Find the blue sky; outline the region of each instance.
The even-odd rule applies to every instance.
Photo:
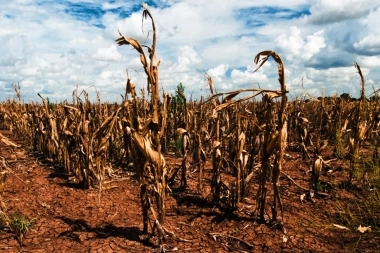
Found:
[[[258,72],[252,73],[256,67],[253,61],[256,54],[264,50],[274,50],[281,56],[285,65],[287,87],[292,98],[303,96],[302,83],[309,94],[320,96],[323,88],[327,96],[347,92],[357,97],[360,89],[360,79],[353,65],[357,61],[365,75],[367,95],[380,87],[380,31],[378,24],[380,2],[376,0],[290,0],[286,1],[262,0],[159,0],[146,1],[155,19],[157,28],[157,55],[160,59],[160,83],[163,90],[172,93],[179,82],[184,83],[186,95],[197,98],[210,95],[203,73],[209,73],[219,93],[242,88],[260,88],[278,89],[277,72],[274,62],[268,62]],[[125,36],[138,39],[141,43],[150,45],[149,32],[151,28],[149,21],[142,24],[142,1],[115,0],[111,1],[87,0],[14,0],[3,2],[0,11],[0,22],[2,26],[0,33],[0,102],[15,95],[12,84],[19,83],[24,101],[39,100],[37,92],[53,101],[71,100],[72,93],[75,88],[88,90],[91,99],[95,101],[95,91],[99,91],[103,101],[121,101],[126,81],[126,68],[139,90],[146,87],[146,78],[137,53],[127,46],[117,47],[114,41],[118,36],[118,29]]]

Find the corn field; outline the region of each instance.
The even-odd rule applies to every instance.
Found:
[[[246,196],[255,199],[255,211],[250,214],[259,222],[272,224],[284,232],[286,225],[280,185],[293,180],[282,171],[289,150],[298,152],[303,161],[308,161],[312,164],[309,188],[302,187],[307,194],[323,194],[318,187],[320,175],[331,166],[331,161],[323,157],[323,149],[332,145],[336,159],[344,159],[349,162],[347,184],[352,184],[355,179],[364,187],[373,187],[368,180],[369,173],[380,166],[380,102],[376,97],[368,102],[364,94],[365,80],[358,63],[354,65],[360,77],[361,95],[359,101],[350,101],[336,97],[322,97],[318,99],[306,94],[307,99],[294,99],[289,102],[285,76],[285,65],[280,56],[272,51],[262,51],[253,58],[259,69],[271,57],[277,64],[279,85],[277,90],[267,90],[250,88],[217,93],[212,78],[205,73],[210,89],[210,96],[188,101],[184,93],[180,94],[185,102],[181,109],[173,105],[170,94],[165,93],[160,96],[159,75],[160,60],[156,54],[156,33],[155,22],[148,8],[144,5],[143,18],[151,21],[153,41],[151,46],[141,45],[137,40],[121,35],[116,41],[117,45],[131,47],[138,53],[147,78],[147,89],[150,99],[140,97],[127,71],[126,87],[123,95],[124,101],[120,104],[101,101],[101,94],[97,93],[97,103],[90,102],[87,91],[73,90],[72,100],[53,104],[39,94],[41,100],[28,103],[23,102],[21,98],[22,92],[18,85],[13,85],[18,99],[10,99],[0,103],[0,128],[9,130],[37,154],[41,154],[62,168],[66,174],[74,176],[83,189],[98,189],[100,202],[102,195],[107,194],[107,185],[115,175],[116,167],[132,167],[140,185],[140,195],[144,232],[149,233],[149,214],[153,217],[152,230],[157,230],[161,242],[172,233],[165,226],[165,199],[177,182],[183,188],[189,187],[189,174],[197,170],[197,193],[209,191],[210,195],[200,195],[204,198],[209,198],[222,212],[231,213],[237,211]],[[174,149],[170,144],[174,139],[181,142],[181,165],[176,167],[166,165],[165,156]],[[369,147],[370,155],[364,159],[358,154],[363,145]],[[207,182],[204,172],[211,169],[212,178]],[[247,196],[251,187],[257,189],[256,196]],[[211,168],[205,168],[208,160]]]

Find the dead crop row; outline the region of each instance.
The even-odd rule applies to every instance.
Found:
[[[86,91],[73,91],[73,102],[50,103],[47,98],[39,95],[42,100],[28,103],[22,102],[20,87],[14,86],[18,99],[10,99],[0,104],[0,127],[10,130],[37,154],[41,154],[58,166],[67,174],[75,177],[83,188],[99,188],[99,194],[115,172],[114,167],[132,166],[139,180],[141,189],[140,195],[144,228],[144,233],[149,231],[149,214],[153,216],[153,228],[157,229],[161,241],[171,232],[165,228],[165,196],[178,181],[181,187],[188,187],[188,175],[195,171],[199,172],[197,191],[201,194],[206,187],[211,190],[211,200],[224,212],[233,212],[237,210],[252,186],[256,183],[256,210],[251,214],[261,222],[270,222],[281,227],[284,222],[279,179],[293,180],[281,171],[287,151],[299,152],[303,160],[312,160],[312,174],[309,187],[304,189],[306,193],[318,192],[319,175],[331,165],[323,156],[323,149],[328,145],[333,145],[336,158],[345,158],[350,162],[348,182],[352,183],[354,178],[362,179],[362,184],[371,187],[367,176],[380,165],[380,115],[380,104],[378,100],[367,101],[364,95],[364,78],[359,66],[355,64],[361,79],[362,95],[359,101],[354,102],[335,97],[315,99],[309,95],[308,102],[301,98],[288,101],[285,74],[285,66],[279,55],[272,51],[262,51],[253,58],[259,69],[270,57],[277,63],[279,86],[278,90],[248,89],[217,93],[212,78],[206,75],[210,89],[210,96],[199,100],[188,99],[182,92],[178,93],[184,102],[181,107],[172,102],[169,93],[160,94],[159,77],[160,60],[156,55],[156,33],[155,22],[145,4],[142,17],[151,21],[152,44],[148,46],[140,44],[137,40],[121,35],[116,41],[117,45],[131,47],[139,54],[142,66],[147,77],[147,90],[150,100],[139,96],[135,86],[127,72],[126,90],[121,104],[102,102],[99,92],[96,102],[91,102]],[[165,154],[176,148],[170,144],[175,140],[179,141],[182,158],[181,166],[170,168],[165,161]],[[205,162],[209,159],[212,164],[212,177],[210,181],[204,181]],[[359,150],[364,144],[370,146],[371,153],[370,158],[360,159]]]

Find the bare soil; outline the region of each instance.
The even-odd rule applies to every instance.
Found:
[[[256,207],[257,177],[253,180],[248,188],[247,197],[236,212],[227,215],[213,204],[206,186],[203,194],[196,194],[196,186],[198,178],[197,172],[189,173],[189,187],[184,190],[173,188],[173,192],[166,198],[166,214],[165,227],[174,233],[175,237],[166,237],[166,251],[183,252],[379,252],[380,236],[375,232],[362,234],[354,229],[342,229],[332,224],[345,225],[339,222],[337,206],[360,201],[364,198],[359,190],[340,189],[336,186],[346,178],[345,164],[340,161],[334,161],[334,170],[321,176],[322,182],[328,182],[325,195],[315,196],[312,202],[306,195],[302,202],[300,196],[306,192],[298,186],[309,188],[311,162],[303,162],[298,152],[289,152],[290,158],[286,159],[283,170],[285,174],[292,178],[296,184],[292,183],[284,174],[281,180],[281,193],[284,210],[284,233],[270,224],[259,224],[252,214]],[[31,219],[36,218],[35,223],[20,244],[13,234],[6,230],[0,231],[0,252],[154,252],[158,247],[157,234],[147,238],[142,234],[142,217],[139,196],[140,188],[132,170],[114,168],[118,177],[112,178],[113,182],[107,185],[100,198],[98,189],[84,190],[80,188],[73,177],[66,175],[56,166],[47,160],[29,150],[8,131],[0,131],[5,135],[11,138],[21,145],[20,149],[0,146],[0,155],[6,158],[11,168],[6,181],[3,199],[9,213],[20,213]],[[170,168],[180,165],[181,159],[175,156],[165,156]],[[210,161],[206,165],[204,185],[209,185],[211,166]],[[324,159],[333,158],[327,151]]]

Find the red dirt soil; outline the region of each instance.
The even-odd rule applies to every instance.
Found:
[[[104,190],[99,200],[99,190],[84,190],[79,188],[74,179],[26,148],[8,131],[0,132],[20,144],[21,148],[10,148],[2,144],[0,148],[0,156],[5,157],[10,165],[10,170],[5,185],[3,200],[9,213],[21,213],[30,219],[36,218],[35,223],[22,241],[22,247],[13,234],[6,230],[0,231],[0,252],[154,252],[158,247],[158,239],[156,234],[146,240],[142,234],[142,217],[139,196],[139,185],[132,171],[115,168],[118,178],[113,178],[112,188]],[[380,240],[376,233],[361,234],[357,231],[341,229],[332,225],[339,222],[334,218],[336,203],[355,202],[359,198],[352,192],[335,188],[323,198],[315,197],[315,203],[306,199],[302,203],[299,198],[305,191],[296,186],[285,177],[281,177],[281,194],[283,203],[286,234],[266,224],[258,224],[251,215],[255,208],[255,196],[257,192],[257,179],[253,180],[249,186],[248,197],[234,214],[225,215],[210,201],[207,193],[200,195],[196,193],[197,173],[189,174],[189,187],[184,191],[173,190],[166,200],[166,214],[165,227],[176,235],[166,238],[166,251],[183,252],[379,252]],[[298,158],[300,154],[289,152],[293,159],[286,159],[283,172],[292,178],[300,186],[307,188],[310,180],[310,164]],[[338,170],[322,177],[326,182],[342,181],[343,172]],[[181,159],[174,156],[166,156],[167,163],[172,169],[180,163]],[[209,161],[206,165],[205,175],[209,178],[212,166]],[[208,185],[210,180],[205,180],[203,185]]]

